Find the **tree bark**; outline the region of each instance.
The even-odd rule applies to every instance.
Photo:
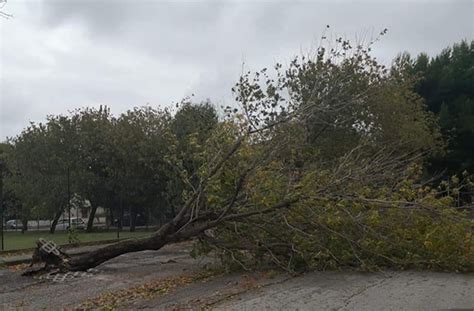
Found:
[[[58,210],[55,215],[49,231],[50,234],[54,234],[55,232],[56,227],[60,217],[61,217],[62,213],[62,210]]]
[[[158,250],[167,244],[182,241],[198,235],[211,227],[214,227],[218,223],[211,221],[203,221],[189,226],[184,230],[181,230],[182,226],[177,226],[172,222],[168,222],[163,226],[152,236],[148,238],[134,239],[125,240],[105,247],[80,256],[72,257],[65,265],[67,270],[72,271],[84,271],[88,269],[93,268],[111,259],[126,253],[137,252],[147,250]]]
[[[95,200],[91,200],[90,202],[91,204],[91,208],[90,213],[88,219],[86,232],[92,232],[93,228],[94,219],[98,205],[96,201]]]
[[[76,257],[74,257],[68,262],[67,269],[71,271],[84,271],[88,269],[93,268],[111,259],[126,253],[135,252],[146,250],[158,250],[169,242],[165,239],[145,238],[147,239],[137,239],[125,240],[105,247],[87,254]]]

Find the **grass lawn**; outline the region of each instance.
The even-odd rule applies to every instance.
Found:
[[[24,232],[26,233],[8,231],[4,233],[5,251],[32,248],[36,246],[36,241],[41,237],[47,240],[51,240],[60,245],[68,244],[68,233],[64,231],[59,231],[54,234],[50,234],[46,231],[38,231]],[[105,231],[88,233],[79,231],[78,236],[80,242],[86,242],[106,240],[112,240],[117,238],[117,234],[116,231]],[[138,231],[134,232],[124,231],[120,231],[120,239],[135,237],[142,237],[149,236],[152,231]]]

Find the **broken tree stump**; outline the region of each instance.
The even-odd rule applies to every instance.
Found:
[[[57,244],[52,241],[48,241],[42,238],[37,240],[37,245],[33,253],[32,257],[32,261],[29,268],[22,275],[30,275],[37,274],[43,272],[50,272],[51,270],[55,270],[60,271],[66,269],[68,261],[70,257],[63,251],[61,249]],[[42,263],[45,265],[41,267],[36,266]]]

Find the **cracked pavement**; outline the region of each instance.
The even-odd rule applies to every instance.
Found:
[[[285,282],[275,285],[266,286],[262,289],[257,291],[250,291],[218,306],[218,310],[361,310],[440,310],[459,309],[474,310],[474,274],[463,274],[407,271],[405,272],[367,273],[345,272],[315,272],[289,279]]]

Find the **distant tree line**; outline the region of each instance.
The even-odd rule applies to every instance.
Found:
[[[159,110],[148,107],[141,107],[128,111],[117,118],[112,116],[108,107],[78,109],[68,115],[48,116],[46,123],[36,124],[32,123],[17,136],[1,145],[2,156],[8,167],[4,169],[6,178],[4,205],[7,216],[17,217],[23,221],[23,228],[27,229],[27,219],[53,219],[50,230],[53,234],[59,218],[68,211],[68,197],[87,201],[90,206],[87,230],[91,232],[96,211],[99,205],[107,210],[111,220],[121,218],[124,211],[130,213],[130,230],[134,231],[137,214],[144,215],[151,224],[166,220],[174,216],[181,202],[181,194],[188,186],[181,183],[180,174],[192,174],[200,163],[192,156],[195,146],[201,145],[218,122],[216,110],[209,102],[192,105],[186,102],[173,117],[168,110]]]

